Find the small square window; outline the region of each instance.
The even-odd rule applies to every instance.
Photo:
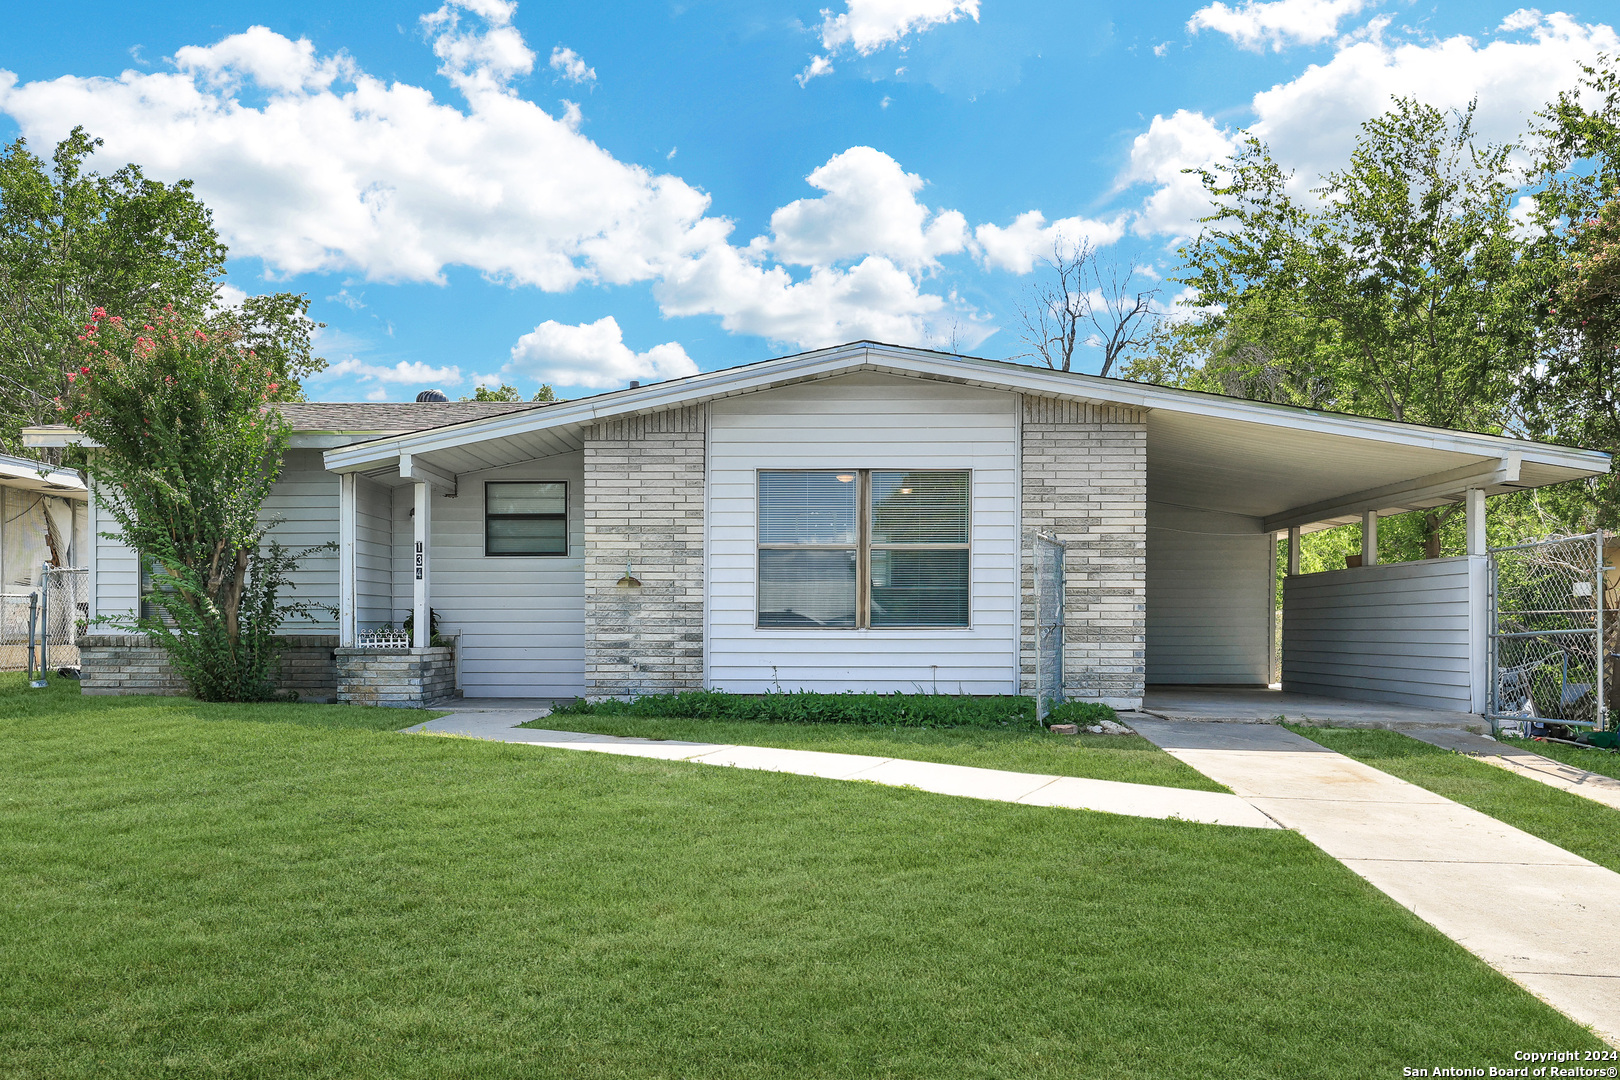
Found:
[[[568,554],[567,482],[486,482],[486,556],[562,556]]]

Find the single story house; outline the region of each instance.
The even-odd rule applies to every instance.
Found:
[[[1600,475],[1611,467],[1604,453],[1296,408],[864,341],[561,403],[296,404],[282,407],[295,432],[268,512],[287,519],[276,533],[285,544],[337,543],[330,557],[309,559],[297,575],[298,598],[330,603],[334,616],[309,630],[329,641],[339,698],[413,705],[457,687],[467,697],[613,696],[694,689],[1031,693],[1056,664],[1064,696],[1134,707],[1151,684],[1263,686],[1273,681],[1277,538],[1354,521],[1375,534],[1377,514],[1467,502],[1468,556],[1289,578],[1284,600],[1282,682],[1289,689],[1480,711],[1484,692],[1484,498],[1490,494]],[[142,597],[138,559],[114,540],[99,538],[91,562],[91,608],[100,615],[135,609]],[[391,650],[361,647],[411,615],[415,638]],[[1061,562],[1061,642],[1039,624],[1052,617],[1051,576]],[[71,441],[65,428],[31,430],[35,445]],[[86,688],[138,689],[138,680],[98,684],[87,655]],[[97,662],[116,672],[120,643],[111,640]],[[449,648],[428,640],[430,608]],[[110,527],[91,499],[97,533]]]

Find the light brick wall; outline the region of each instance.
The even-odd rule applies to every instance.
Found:
[[[338,703],[403,708],[420,708],[431,702],[452,696],[455,689],[455,663],[453,646],[418,649],[338,648],[335,652]]]
[[[1116,707],[1138,708],[1144,691],[1146,546],[1146,411],[1025,396],[1022,443],[1023,527],[1052,535],[1065,543],[1065,610],[1064,691],[1066,699],[1104,701]],[[1026,693],[1033,693],[1035,672],[1034,571],[1029,543],[1022,544],[1020,650],[1022,683]]]
[[[704,669],[704,515],[706,412],[701,405],[606,422],[588,428],[584,438],[586,693],[591,699],[702,689]],[[639,587],[620,585],[628,566]]]
[[[166,651],[141,634],[100,634],[80,639],[81,692],[94,695],[148,694],[163,695],[187,695],[190,690],[170,662]],[[334,635],[284,635],[276,686],[279,690],[296,692],[303,701],[330,703],[336,699],[338,686],[333,654],[339,639]]]

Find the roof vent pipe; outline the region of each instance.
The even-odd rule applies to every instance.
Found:
[[[421,403],[435,403],[448,402],[449,398],[442,390],[434,389],[429,389],[420,392],[416,397],[416,402]]]

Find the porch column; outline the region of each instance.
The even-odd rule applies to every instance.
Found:
[[[1362,566],[1378,565],[1378,515],[1376,510],[1367,510],[1363,512],[1362,535]]]
[[[1287,530],[1288,550],[1287,576],[1296,576],[1300,575],[1302,530],[1298,525]]]
[[[357,527],[357,476],[351,473],[339,474],[339,616],[338,634],[340,647],[353,647],[356,643],[356,553]]]
[[[414,506],[413,520],[414,560],[413,605],[413,647],[428,648],[431,642],[429,542],[431,531],[431,488],[426,482],[418,481],[413,484]]]
[[[1466,538],[1466,553],[1471,556],[1487,554],[1488,544],[1486,529],[1485,490],[1476,488],[1465,491]]]

